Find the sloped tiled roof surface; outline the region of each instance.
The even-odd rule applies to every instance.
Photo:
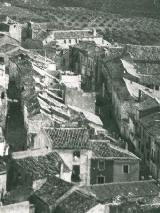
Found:
[[[93,150],[94,156],[94,157],[99,158],[121,158],[136,159],[136,158],[138,159],[135,155],[124,149],[122,149],[116,146],[110,144],[110,142],[99,141],[95,142],[97,141],[90,141],[90,145],[92,152]]]
[[[134,182],[129,182],[113,183],[98,185],[94,185],[86,187],[83,187],[95,194],[98,200],[99,200],[102,202],[111,201],[116,197],[120,195],[128,196],[129,193],[131,193],[133,197],[145,197],[154,196],[158,195],[159,191],[159,189],[155,181],[138,181]]]
[[[133,60],[144,61],[160,61],[160,46],[148,46],[132,45],[127,45],[127,51],[132,54]]]
[[[88,211],[93,207],[97,205],[97,203],[94,197],[83,194],[81,192],[77,191],[74,192],[60,203],[58,207],[59,207],[59,212],[58,210],[56,211],[57,213],[63,211],[61,212],[70,213],[84,213]]]
[[[97,37],[96,35],[95,37],[91,31],[78,31],[74,30],[76,31],[60,31],[54,32],[54,35],[55,39],[69,39],[76,38],[74,39],[82,38]]]
[[[44,156],[30,157],[25,158],[21,159],[16,159],[15,162],[16,164],[24,169],[26,173],[31,175],[34,181],[35,180],[43,178],[44,178],[51,175],[55,175],[60,173],[60,167],[61,163],[64,163],[58,154],[55,151]],[[67,166],[64,164],[64,169],[65,171],[69,171]]]
[[[47,179],[47,180],[40,189],[35,192],[35,195],[41,199],[42,200],[49,205],[53,205],[57,200],[58,199],[62,196],[69,190],[71,189],[73,185],[70,183],[58,178],[54,176],[51,177]]]
[[[87,129],[83,128],[52,128],[48,129],[46,128],[45,130],[47,134],[51,138],[52,142],[52,147],[55,149],[70,149],[79,148],[84,149],[88,148],[88,141],[89,137]]]

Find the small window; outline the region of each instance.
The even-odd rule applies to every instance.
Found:
[[[157,84],[155,87],[155,90],[159,90],[159,86]]]
[[[80,158],[80,151],[78,150],[77,152],[77,150],[73,152],[73,157],[77,157]]]
[[[3,91],[1,94],[1,99],[4,99],[5,97],[5,93]]]
[[[71,181],[74,182],[80,182],[80,166],[78,165],[74,165],[72,169]]]
[[[66,44],[66,40],[64,40],[65,45]]]
[[[71,40],[69,40],[70,45],[71,44]]]
[[[105,177],[103,176],[98,176],[97,179],[97,183],[100,184],[104,184],[105,182]]]
[[[98,169],[100,170],[104,170],[105,168],[105,161],[103,160],[99,160],[98,163]]]
[[[129,166],[128,165],[124,165],[123,168],[123,173],[124,173],[128,174],[129,172]]]

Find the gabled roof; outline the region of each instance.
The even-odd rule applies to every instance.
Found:
[[[131,159],[138,160],[139,158],[137,157],[132,153],[127,150],[121,148],[110,143],[110,141],[93,140],[90,140],[90,146],[93,153],[93,157],[91,158],[104,158],[121,159]]]
[[[39,190],[35,191],[34,195],[35,195],[39,198],[44,202],[49,205],[54,205],[57,200],[62,196],[69,190],[73,187],[73,184],[72,184],[61,179],[55,176],[54,176],[47,178],[47,180],[46,181]]]
[[[89,137],[88,130],[84,128],[46,128],[44,129],[47,134],[51,140],[52,145],[53,149],[84,149],[88,148],[88,141]]]
[[[96,195],[98,201],[99,200],[101,202],[110,202],[118,196],[127,196],[129,195],[134,198],[143,197],[152,197],[157,196],[159,192],[159,188],[156,182],[157,181],[147,180],[145,181],[140,181],[113,183],[104,184],[98,185],[94,185],[86,187],[81,187],[84,188]]]
[[[89,195],[87,195],[77,190],[78,191],[76,191],[72,193],[67,197],[59,204],[57,210],[56,208],[56,213],[60,212],[71,213],[85,213],[90,210],[90,209],[98,204],[93,196]]]
[[[19,159],[15,159],[14,161],[19,167],[24,169],[25,173],[31,175],[32,179],[35,180],[46,178],[46,177],[55,175],[60,174],[60,166],[63,162],[64,166],[64,171],[67,172],[69,171],[68,167],[65,164],[57,152],[52,152],[44,156],[30,157]]]

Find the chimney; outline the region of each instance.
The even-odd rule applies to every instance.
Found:
[[[141,101],[142,93],[141,89],[140,91],[139,89],[138,101],[139,103]]]
[[[125,149],[128,150],[128,143],[126,141],[125,145]]]
[[[93,28],[93,36],[96,37],[97,33],[95,28]]]

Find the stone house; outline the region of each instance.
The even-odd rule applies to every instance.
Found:
[[[87,129],[83,128],[45,128],[35,137],[34,144],[35,149],[47,147],[51,150],[57,151],[66,164],[71,170],[70,175],[68,172],[68,176],[65,176],[65,180],[70,182],[74,182],[81,185],[98,184],[117,181],[130,181],[139,179],[139,158],[132,154],[126,150],[122,149],[110,144],[110,141],[102,140],[89,140],[89,134]]]
[[[139,145],[141,154],[143,157],[142,159],[148,167],[151,174],[154,178],[159,179],[160,175],[159,168],[160,149],[159,142],[159,112],[154,112],[152,113],[151,113],[140,118],[139,125],[138,124],[139,132],[138,130],[139,136]]]
[[[75,73],[81,75],[81,88],[86,92],[95,92],[96,90],[96,84],[97,76],[99,75],[98,71],[99,72],[98,68],[97,63],[99,57],[103,57],[104,55],[105,50],[102,48],[98,46],[93,42],[82,42],[77,45],[72,47],[70,47],[70,69]]]

